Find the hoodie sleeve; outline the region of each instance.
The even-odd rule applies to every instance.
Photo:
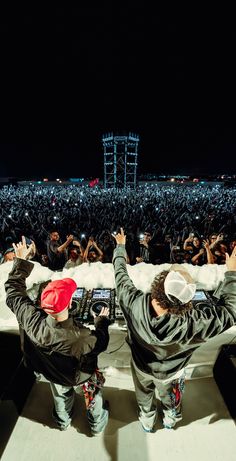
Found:
[[[27,332],[28,330],[33,328],[34,322],[38,323],[37,322],[41,314],[35,307],[32,303],[32,300],[28,296],[26,290],[26,279],[30,274],[34,267],[34,264],[28,261],[19,258],[15,258],[12,269],[5,284],[6,298],[6,304],[16,316],[18,322],[21,327]]]
[[[120,306],[122,310],[126,312],[131,309],[133,304],[139,297],[143,297],[144,295],[142,291],[137,289],[134,285],[128,274],[127,270],[126,261],[126,254],[125,245],[120,244],[115,248],[113,256],[113,262],[115,274],[115,279],[117,294],[117,298]]]
[[[110,320],[107,317],[103,316],[97,316],[94,321],[95,327],[95,331],[93,331],[93,335],[95,335],[97,339],[95,346],[95,353],[98,354],[106,350],[109,342],[109,335],[108,328],[110,324]]]

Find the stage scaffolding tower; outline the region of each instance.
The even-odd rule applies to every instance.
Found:
[[[112,132],[102,136],[102,140],[104,151],[104,188],[123,188],[128,187],[135,188],[137,183],[138,148],[139,136],[133,133],[124,136],[116,135],[114,136]]]

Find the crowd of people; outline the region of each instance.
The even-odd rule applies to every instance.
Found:
[[[49,382],[54,403],[52,415],[57,428],[64,431],[72,424],[75,394],[82,391],[91,436],[103,434],[109,421],[109,402],[103,398],[104,374],[98,369],[98,355],[107,348],[109,340],[109,307],[104,305],[94,318],[94,330],[80,323],[70,313],[73,295],[77,287],[75,280],[69,277],[48,281],[36,301],[32,301],[26,290],[26,281],[35,266],[30,260],[34,259],[54,271],[60,271],[86,263],[103,262],[113,262],[117,299],[127,324],[127,339],[131,352],[131,370],[141,426],[145,432],[155,432],[158,415],[156,393],[157,388],[161,402],[163,427],[172,430],[182,418],[181,404],[185,385],[185,369],[194,350],[209,338],[218,335],[235,324],[236,275],[236,214],[235,189],[216,186],[177,186],[146,184],[135,189],[118,190],[70,186],[32,186],[4,186],[0,191],[1,227],[0,231],[2,263],[14,260],[11,270],[5,283],[6,303],[15,315],[19,324],[25,363],[39,376],[43,375]],[[205,300],[198,309],[192,302],[196,289],[196,284],[186,268],[176,263],[186,262],[193,265],[216,264],[226,264],[224,279],[214,293],[214,302],[211,306]],[[127,272],[127,264],[139,264],[143,262],[149,264],[173,263],[169,269],[160,272],[153,280],[150,292],[145,293],[136,287]]]
[[[225,252],[231,252],[236,242],[236,213],[235,188],[221,185],[182,185],[145,183],[135,189],[103,189],[97,186],[93,188],[79,185],[39,185],[33,184],[26,186],[4,186],[0,188],[0,244],[1,262],[7,262],[15,257],[12,243],[20,240],[22,235],[26,236],[29,242],[33,241],[35,245],[34,259],[53,270],[61,270],[64,266],[71,267],[87,262],[111,262],[114,248],[114,239],[111,235],[119,231],[120,227],[124,227],[126,234],[126,247],[128,263],[132,265],[142,262],[157,264],[168,262],[186,262],[197,265],[216,263],[225,264]]]

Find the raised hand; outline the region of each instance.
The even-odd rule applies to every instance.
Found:
[[[23,259],[29,259],[30,255],[34,252],[34,242],[32,242],[27,248],[26,241],[26,240],[24,236],[22,236],[22,241],[17,244],[13,243],[13,247],[16,255],[16,257]]]
[[[31,250],[27,257],[27,259],[31,259],[35,256],[36,252],[36,247],[35,242],[31,240],[31,243],[28,248],[31,248]]]
[[[116,241],[117,244],[124,244],[125,246],[126,240],[126,234],[125,236],[123,228],[120,228],[120,231],[122,232],[115,234],[117,235],[113,234],[112,235]]]
[[[67,238],[66,241],[70,243],[72,240],[73,242],[74,237],[71,233]]]
[[[236,247],[234,247],[234,248],[230,257],[228,253],[226,253],[226,262],[227,270],[230,271],[236,271]]]

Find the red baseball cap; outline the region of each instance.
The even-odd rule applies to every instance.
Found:
[[[77,285],[73,279],[69,278],[63,278],[65,279],[56,280],[49,283],[42,292],[41,297],[41,308],[48,314],[55,314],[59,313],[68,307],[70,301],[73,294],[77,287]]]

